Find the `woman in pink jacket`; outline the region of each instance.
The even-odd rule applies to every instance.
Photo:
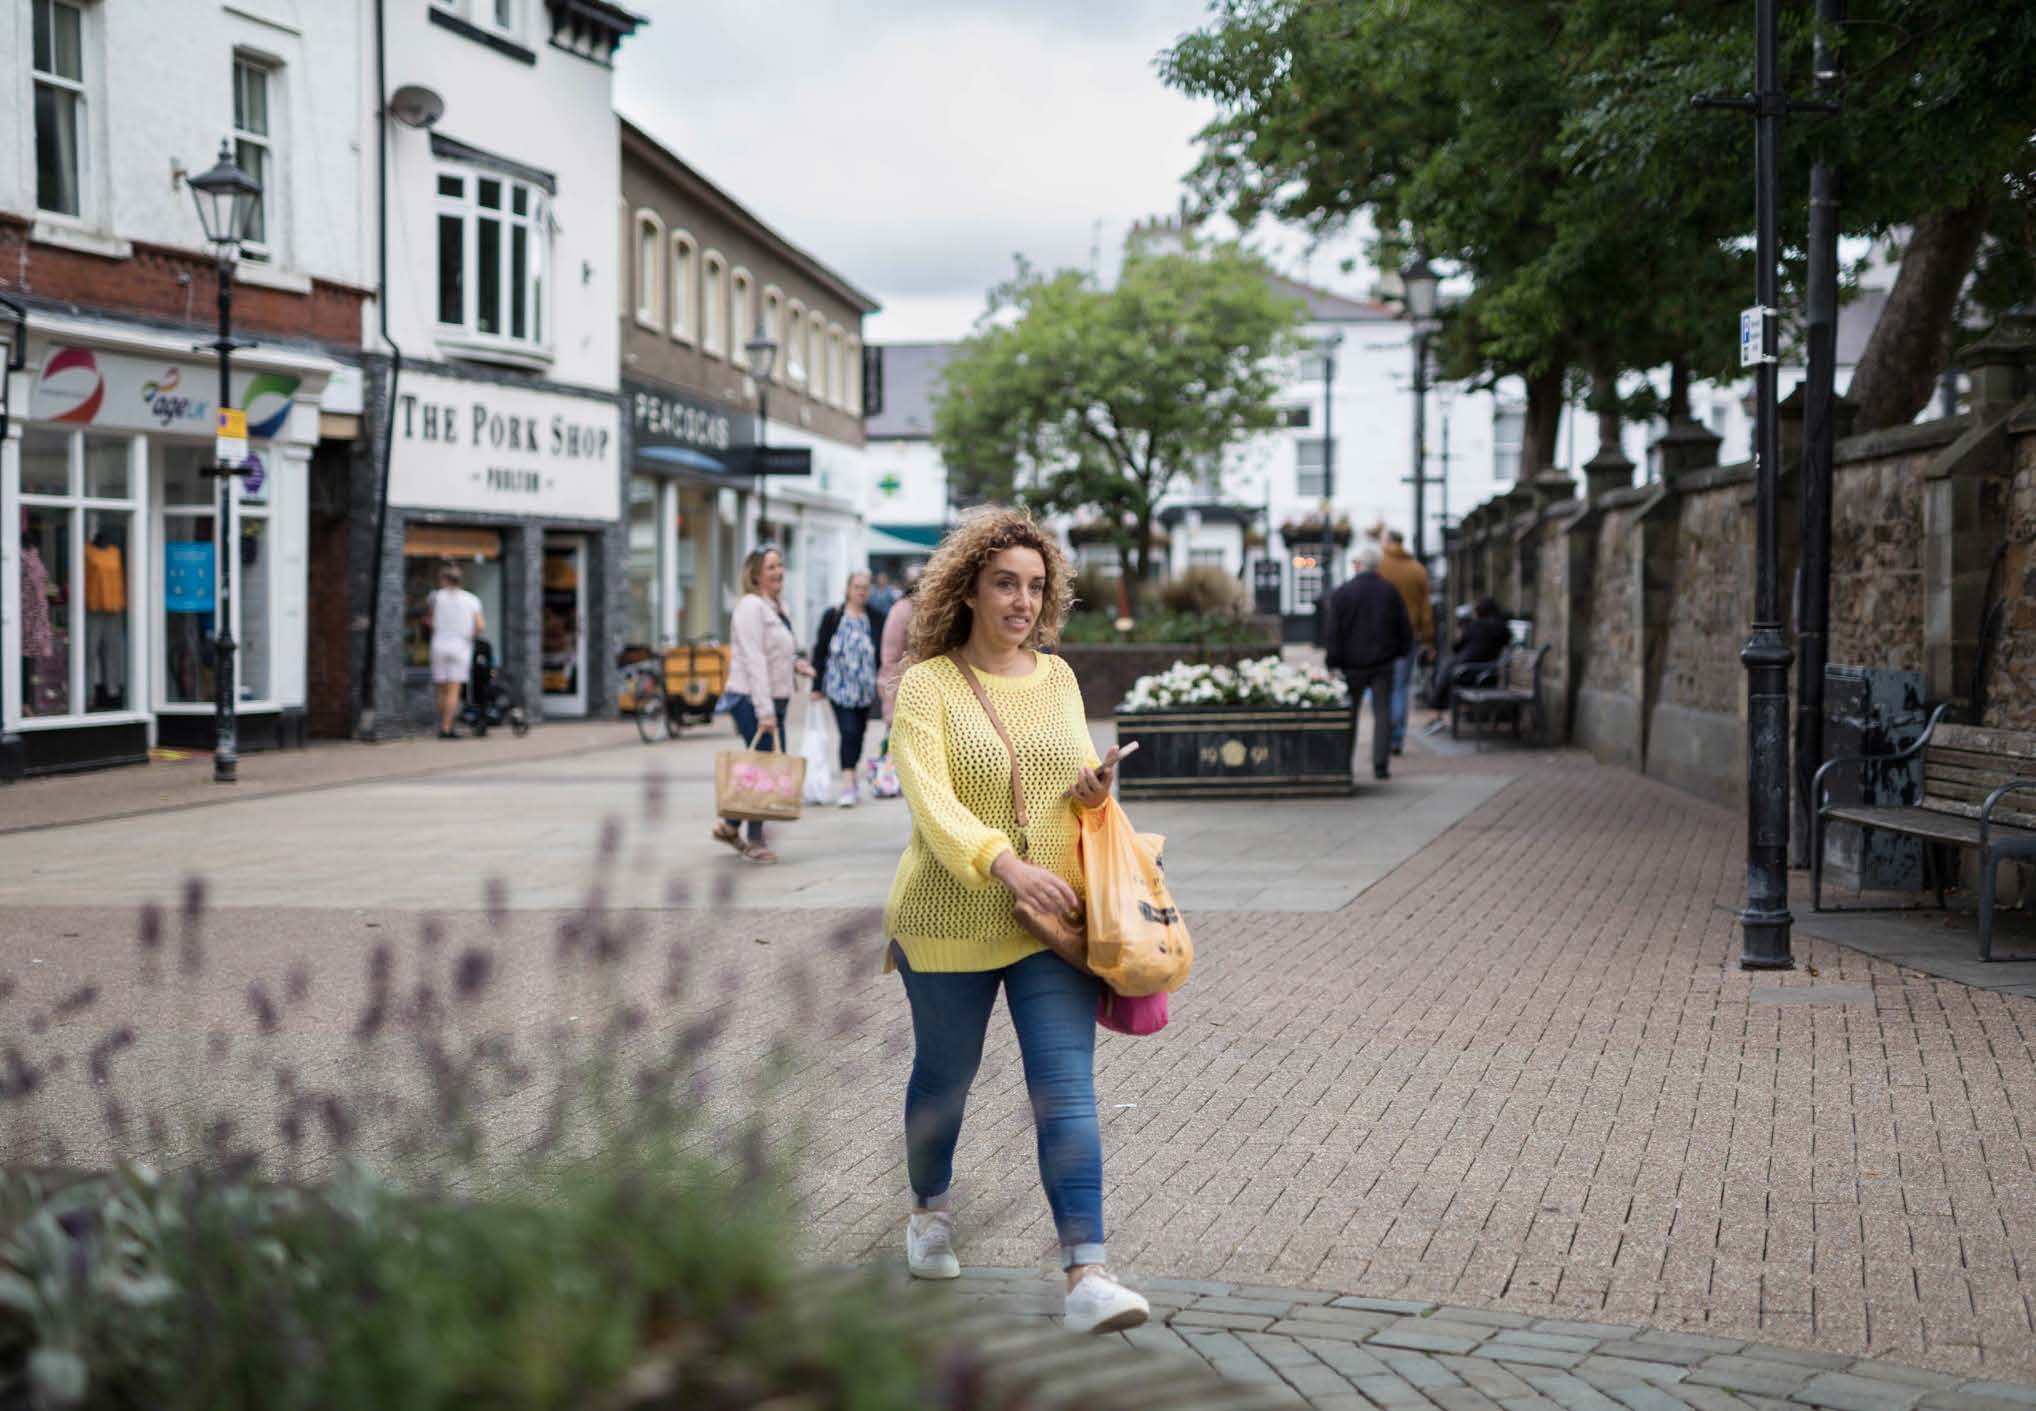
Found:
[[[761,753],[784,749],[783,730],[795,676],[812,676],[812,666],[796,657],[796,640],[781,600],[786,568],[777,547],[765,543],[750,553],[744,561],[740,582],[744,592],[732,615],[726,687],[719,708],[731,715],[738,737]],[[749,820],[746,841],[737,820],[720,819],[713,828],[713,837],[756,863],[775,863],[778,856],[766,846],[762,820]]]

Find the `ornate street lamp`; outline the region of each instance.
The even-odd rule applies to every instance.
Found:
[[[767,443],[767,390],[778,350],[777,342],[770,337],[760,317],[753,334],[743,346],[748,369],[757,389],[758,405],[758,423],[756,441],[752,454],[757,481],[759,530],[760,537],[767,537],[767,476],[763,470]]]
[[[219,356],[219,409],[222,415],[231,408],[231,353],[236,346],[231,337],[233,268],[258,210],[262,192],[261,184],[235,163],[229,142],[223,140],[215,167],[188,180],[204,234],[215,250],[218,298],[218,338],[212,346]],[[234,477],[242,468],[219,463],[209,471],[220,479],[216,586],[215,661],[216,735],[213,778],[218,783],[237,782],[236,645],[232,629],[232,594]]]
[[[1401,273],[1406,309],[1413,332],[1413,513],[1412,538],[1415,560],[1426,567],[1425,534],[1425,487],[1427,479],[1425,459],[1425,408],[1427,389],[1428,339],[1434,330],[1439,280],[1419,251]]]

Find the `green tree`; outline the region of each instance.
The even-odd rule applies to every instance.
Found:
[[[1245,437],[1276,426],[1277,360],[1294,354],[1302,307],[1274,291],[1266,264],[1237,244],[1194,244],[1173,252],[1133,242],[1116,286],[1104,289],[1077,271],[1045,276],[1020,260],[1014,278],[991,293],[989,312],[947,367],[934,412],[933,439],[962,498],[1021,501],[1038,512],[1092,516],[1110,526],[1125,572],[1143,581],[1151,567],[1151,530],[1156,509],[1182,476],[1221,468],[1225,451]]]

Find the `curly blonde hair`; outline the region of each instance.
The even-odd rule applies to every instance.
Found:
[[[1053,648],[1074,602],[1073,583],[1068,564],[1058,542],[1021,509],[992,506],[973,510],[941,543],[918,580],[908,644],[908,664],[939,656],[963,646],[971,634],[973,612],[967,604],[984,569],[998,551],[1022,547],[1037,551],[1045,565],[1046,583],[1041,613],[1025,646]]]

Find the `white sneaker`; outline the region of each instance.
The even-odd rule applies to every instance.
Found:
[[[953,1215],[950,1211],[941,1210],[909,1215],[905,1238],[908,1269],[914,1278],[938,1280],[955,1279],[960,1275],[960,1266],[952,1244]]]
[[[836,800],[836,806],[843,809],[856,807],[860,801],[858,791],[844,791]]]
[[[1150,1306],[1144,1297],[1125,1287],[1101,1270],[1092,1268],[1066,1296],[1064,1322],[1068,1331],[1102,1333],[1119,1331],[1145,1324],[1150,1314]]]

